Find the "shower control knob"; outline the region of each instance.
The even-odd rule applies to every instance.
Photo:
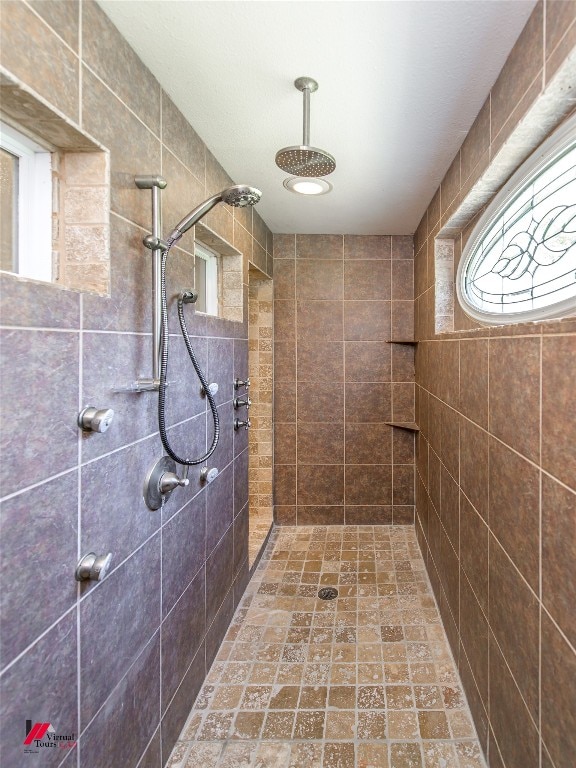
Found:
[[[249,409],[252,403],[251,399],[249,397],[245,400],[240,399],[236,397],[233,401],[234,408],[237,409],[246,406],[247,409]]]
[[[189,478],[180,478],[175,472],[165,472],[161,477],[159,483],[159,489],[161,494],[165,494],[171,492],[177,487],[187,487],[189,483]]]
[[[115,412],[111,409],[98,409],[92,406],[88,406],[79,413],[77,421],[78,425],[83,431],[104,433],[109,427],[112,422]]]
[[[237,378],[234,382],[234,389],[237,390],[243,387],[248,388],[250,387],[250,380],[248,377],[246,380],[242,380]]]
[[[171,457],[165,455],[158,459],[150,468],[143,483],[143,497],[146,504],[149,509],[154,511],[161,508],[168,499],[173,491],[178,487],[185,487],[189,484],[189,480],[187,476],[188,471],[188,467],[184,465],[183,477],[178,477],[176,463]]]
[[[208,385],[208,389],[211,395],[214,396],[218,393],[219,387],[218,383],[214,382]],[[202,385],[200,389],[201,396],[205,397],[206,395],[206,391],[205,389]]]
[[[250,419],[245,420],[247,421],[242,421],[238,419],[234,419],[234,429],[237,430],[241,429],[243,426],[247,431],[251,425]]]
[[[200,474],[200,480],[205,482],[209,484],[218,476],[219,472],[218,468],[214,467],[210,469],[206,466],[201,469]]]
[[[112,559],[112,553],[98,556],[92,552],[84,556],[78,563],[75,573],[76,580],[81,582],[90,580],[97,581],[102,581],[106,576],[110,567]]]

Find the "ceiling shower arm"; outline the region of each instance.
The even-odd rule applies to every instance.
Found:
[[[310,88],[304,88],[303,91],[303,146],[310,146]]]
[[[318,89],[318,84],[313,78],[307,77],[300,77],[295,80],[294,84],[297,89],[302,91],[303,95],[303,146],[310,146],[310,94]]]

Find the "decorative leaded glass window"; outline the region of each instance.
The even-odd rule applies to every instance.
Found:
[[[456,281],[458,298],[465,312],[476,320],[492,324],[515,323],[568,315],[576,312],[576,117],[551,136],[518,170],[493,201],[481,218],[471,236],[461,258]]]

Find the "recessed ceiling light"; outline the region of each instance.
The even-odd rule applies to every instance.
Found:
[[[306,195],[320,195],[328,193],[332,190],[332,185],[323,179],[315,178],[290,177],[284,180],[283,184],[285,188],[295,193]]]

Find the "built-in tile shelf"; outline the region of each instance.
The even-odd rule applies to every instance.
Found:
[[[384,422],[384,423],[393,427],[402,429],[414,432],[420,432],[420,427],[414,422]]]
[[[420,430],[419,426],[413,422],[384,422],[393,427],[415,432],[419,432]],[[386,343],[396,344],[400,344],[415,345],[419,343],[415,340],[409,339],[391,339],[386,341]]]

